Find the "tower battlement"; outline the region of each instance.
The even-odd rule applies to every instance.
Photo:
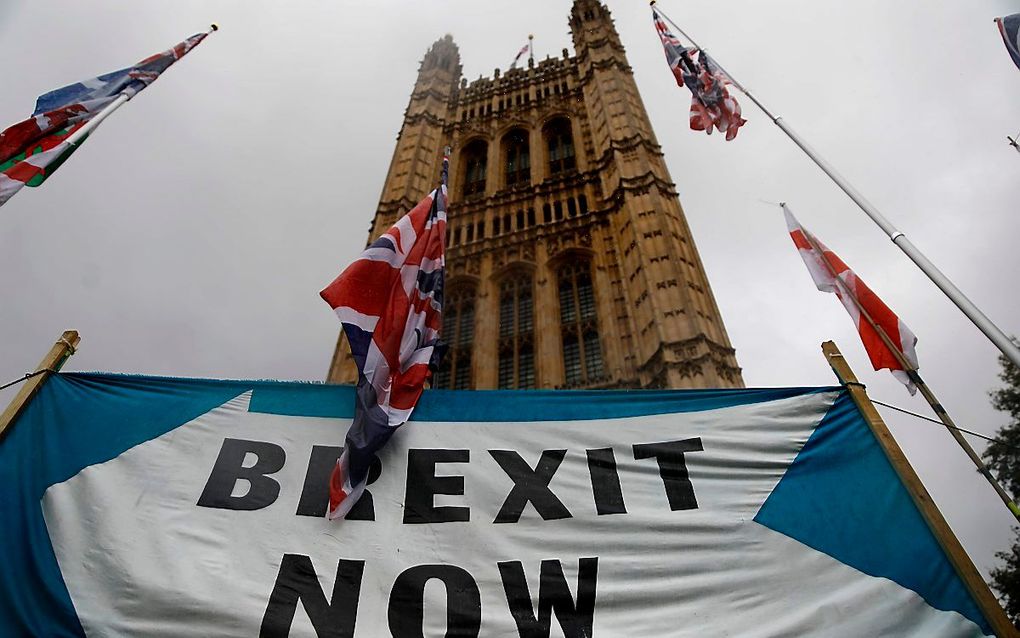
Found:
[[[742,378],[693,239],[608,8],[596,0],[575,0],[568,18],[575,50],[476,80],[463,79],[458,48],[450,35],[435,41],[421,61],[369,238],[374,240],[436,185],[443,146],[452,146],[450,178],[443,338],[451,347],[433,385],[446,388],[675,388],[742,387]],[[330,382],[356,382],[357,373],[341,337],[329,373]]]

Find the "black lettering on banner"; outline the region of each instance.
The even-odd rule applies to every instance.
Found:
[[[279,495],[281,487],[276,480],[268,476],[282,469],[286,460],[286,454],[283,448],[273,443],[225,438],[209,478],[197,505],[203,507],[237,510],[257,510],[268,506],[275,502]],[[237,480],[246,480],[249,484],[248,492],[241,496],[231,496]],[[244,460],[249,452],[257,457],[255,463],[248,467],[244,467]]]
[[[313,446],[297,510],[295,515],[321,518],[325,516],[329,501],[329,480],[332,472],[343,451],[343,446]],[[357,502],[344,519],[375,521],[374,504],[370,491],[366,489]],[[374,456],[368,472],[367,484],[372,485],[382,473],[382,463]]]
[[[442,581],[446,588],[447,622],[446,638],[476,638],[479,634],[481,623],[481,601],[480,592],[474,579],[465,569],[450,565],[435,564],[415,566],[404,571],[395,580],[389,600],[388,615],[389,628],[393,638],[424,638],[424,592],[426,583],[433,578]]]
[[[655,457],[658,464],[660,477],[662,479],[671,511],[697,509],[698,505],[693,486],[690,480],[684,453],[704,450],[700,437],[683,440],[633,445],[634,458],[637,460]]]
[[[586,449],[587,458],[595,505],[598,515],[607,515],[627,512],[625,505],[614,453],[612,448]]]
[[[434,496],[438,494],[447,495],[464,495],[464,476],[436,476],[436,463],[469,463],[471,452],[467,449],[409,449],[408,454],[403,523],[408,524],[456,522],[469,521],[470,511],[468,507],[450,506],[434,506]]]
[[[319,638],[351,638],[354,634],[364,562],[359,560],[339,560],[331,599],[327,601],[321,588],[310,558],[304,555],[285,554],[260,629],[260,638],[288,638],[299,600]]]
[[[591,638],[593,629],[593,619],[596,600],[598,557],[579,558],[576,604],[564,576],[561,563],[557,560],[543,560],[541,565],[537,616],[534,610],[522,563],[518,561],[499,562],[498,566],[510,611],[516,622],[520,638],[548,638],[550,634],[551,617],[554,612],[566,638]]]
[[[488,450],[490,454],[515,484],[506,498],[493,523],[514,523],[518,522],[525,506],[530,501],[545,521],[572,517],[570,512],[548,486],[566,453],[564,450],[544,450],[534,471],[517,452],[510,450]]]

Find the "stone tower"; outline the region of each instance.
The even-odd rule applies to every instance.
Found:
[[[684,388],[743,387],[742,379],[711,289],[608,9],[597,0],[574,0],[569,19],[576,54],[546,60],[468,83],[462,76],[458,49],[449,35],[436,42],[422,60],[369,238],[374,239],[436,186],[442,146],[452,145],[443,339],[451,346],[443,366],[433,380],[434,387],[464,389],[529,388]],[[329,382],[353,383],[358,376],[341,334],[328,375]]]

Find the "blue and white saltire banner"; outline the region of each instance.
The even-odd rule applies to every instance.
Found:
[[[991,636],[987,620],[931,532],[852,401],[841,388],[636,392],[426,392],[414,413],[415,427],[400,429],[379,456],[368,489],[341,529],[325,520],[329,475],[340,453],[334,434],[352,419],[354,388],[296,383],[166,379],[98,374],[58,374],[46,383],[0,446],[0,636],[385,636],[744,637]]]

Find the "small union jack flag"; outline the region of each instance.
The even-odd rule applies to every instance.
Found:
[[[530,40],[529,43],[524,45],[518,52],[515,57],[510,67],[512,69],[516,68],[516,66],[520,59],[524,54],[529,52],[530,48]]]
[[[705,52],[687,47],[670,31],[661,15],[653,8],[653,23],[662,43],[667,61],[678,85],[687,87],[692,93],[690,116],[690,129],[704,131],[710,135],[714,129],[724,133],[728,142],[735,138],[739,129],[747,121],[742,118],[740,105],[729,93],[727,86],[731,79],[716,66]],[[697,50],[699,54],[696,60],[693,55]]]
[[[384,446],[397,428],[408,420],[442,349],[439,345],[444,281],[447,181],[449,158],[443,157],[442,184],[375,241],[319,295],[336,311],[359,372],[354,420],[346,436],[344,449],[330,478],[330,499],[327,515],[330,520],[344,517],[356,503],[365,489],[369,468],[376,452]]]

